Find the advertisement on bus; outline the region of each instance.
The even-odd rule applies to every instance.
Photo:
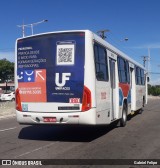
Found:
[[[85,46],[85,33],[78,32],[74,33],[49,34],[33,37],[23,38],[25,39],[19,39],[17,43],[17,73],[18,87],[21,97],[21,102],[57,102],[68,103],[73,101],[77,101],[77,103],[82,103],[83,92],[84,82],[84,68]]]

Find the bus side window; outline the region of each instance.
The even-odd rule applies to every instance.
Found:
[[[144,85],[145,85],[145,80],[144,71],[145,70],[141,69],[141,84]]]
[[[127,83],[130,84],[130,77],[129,64],[127,60],[126,62],[127,74]]]
[[[98,44],[95,44],[94,47],[94,53],[95,63],[96,73],[96,77],[98,81],[108,81],[108,69],[107,60],[107,56],[106,49]]]
[[[130,83],[129,69],[129,65],[127,60],[125,60],[119,56],[118,59],[118,67],[119,81],[121,83]]]
[[[136,85],[141,85],[142,84],[141,75],[141,70],[138,66],[134,67],[136,68],[136,72],[135,76],[136,80]]]

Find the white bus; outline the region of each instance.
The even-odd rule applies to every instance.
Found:
[[[144,67],[104,40],[89,30],[77,30],[73,31],[65,31],[46,33],[17,39],[16,44],[15,77],[16,99],[16,111],[17,121],[21,124],[70,124],[93,125],[100,125],[109,124],[116,120],[120,121],[121,126],[125,126],[127,121],[127,115],[142,108],[147,102],[147,74]]]

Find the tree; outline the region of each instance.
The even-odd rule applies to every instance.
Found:
[[[8,59],[3,59],[1,60],[0,61],[0,76],[1,82],[5,82],[5,81],[10,79],[12,75],[13,77],[14,75],[14,63],[7,60]]]
[[[149,95],[158,96],[160,95],[160,86],[154,86],[148,85],[148,93]]]

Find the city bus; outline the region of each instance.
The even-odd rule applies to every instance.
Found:
[[[147,72],[143,66],[103,39],[89,30],[75,30],[73,31],[64,31],[52,32],[29,36],[17,39],[16,41],[15,58],[15,77],[16,99],[16,111],[17,121],[21,124],[26,124],[30,125],[35,124],[51,124],[56,125],[63,124],[96,125],[106,125],[118,120],[121,126],[125,126],[127,121],[127,116],[132,113],[138,110],[141,110],[147,102]]]

